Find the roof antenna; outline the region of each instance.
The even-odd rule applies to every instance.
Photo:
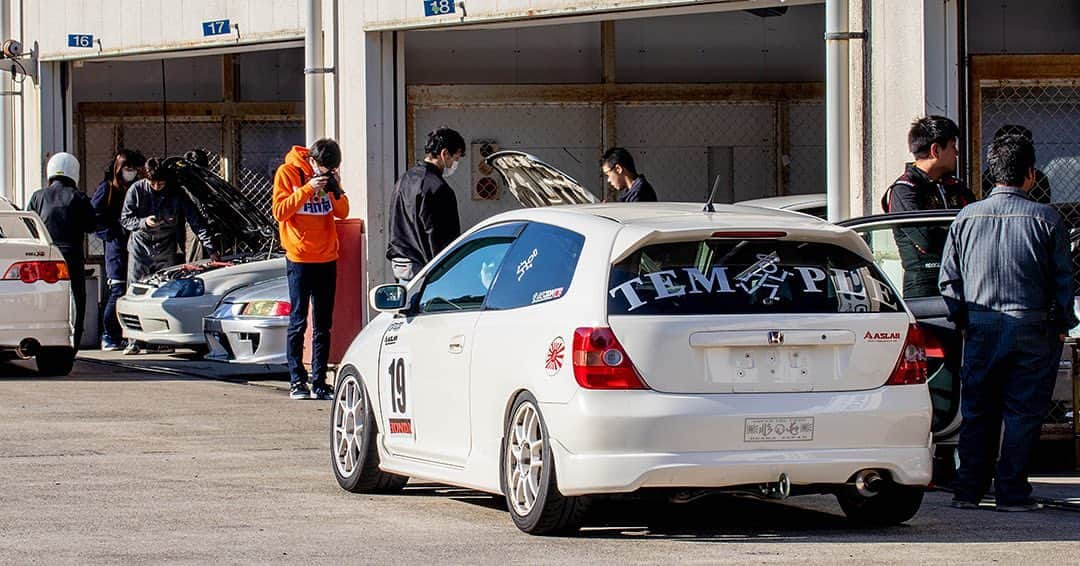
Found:
[[[721,182],[721,178],[718,174],[714,183],[713,187],[706,203],[702,210],[703,212],[712,213],[716,211],[713,204],[716,194],[719,189]]]

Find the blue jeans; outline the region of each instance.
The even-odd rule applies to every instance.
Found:
[[[325,385],[336,287],[336,262],[318,263],[297,263],[287,260],[286,265],[291,309],[287,334],[287,357],[291,385],[307,384],[309,376],[303,362],[303,353],[309,305],[312,307],[312,364],[311,379],[312,385]]]
[[[109,291],[104,308],[102,317],[103,333],[103,342],[119,345],[123,339],[122,330],[116,310],[117,300],[124,295],[126,291],[126,283],[123,282],[109,284]]]
[[[987,493],[993,479],[997,503],[1001,505],[1020,504],[1029,501],[1032,489],[1028,479],[1029,461],[1049,407],[1061,353],[1062,345],[1052,324],[1045,320],[1018,319],[999,313],[971,312],[963,352],[961,401],[962,421],[958,448],[960,463],[955,486],[955,498],[976,503]]]

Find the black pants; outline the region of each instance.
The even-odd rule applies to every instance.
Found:
[[[116,306],[118,299],[124,295],[126,291],[126,283],[121,282],[109,284],[109,291],[103,311],[103,341],[118,345],[123,341],[122,328],[120,324],[116,310]]]
[[[313,385],[325,384],[330,342],[330,335],[336,287],[336,261],[324,263],[298,263],[287,260],[286,265],[291,309],[287,335],[287,358],[290,375],[290,381],[293,385],[307,383],[309,376],[303,362],[303,352],[309,304],[312,308],[312,362],[311,381]]]
[[[65,260],[68,265],[71,289],[74,300],[75,309],[74,328],[74,347],[76,351],[79,349],[83,332],[87,297],[86,293],[85,260],[80,257],[65,256]]]
[[[1048,412],[1063,344],[1046,320],[1026,321],[995,313],[971,313],[963,354],[961,405],[963,417],[958,446],[960,465],[955,486],[955,498],[976,503],[987,493],[993,480],[998,505],[1027,503],[1032,491],[1028,476],[1031,453],[1038,441],[1042,422]]]

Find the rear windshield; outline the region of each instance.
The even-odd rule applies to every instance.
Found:
[[[608,314],[674,315],[797,313],[901,312],[902,308],[896,295],[876,266],[844,248],[820,243],[768,240],[711,239],[702,241],[663,243],[643,247],[612,267],[608,300]]]
[[[17,239],[37,239],[38,235],[35,225],[28,219],[22,216],[14,215],[0,214],[0,238]]]

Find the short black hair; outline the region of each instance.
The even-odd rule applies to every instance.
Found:
[[[437,157],[444,148],[453,156],[460,152],[464,157],[466,146],[465,141],[461,134],[454,130],[448,127],[440,127],[428,134],[424,149],[426,156]]]
[[[606,165],[610,171],[617,165],[621,166],[632,175],[637,175],[636,167],[632,156],[626,149],[619,147],[613,147],[604,152],[601,161],[601,165]]]
[[[996,131],[993,137],[996,139],[1008,135],[1019,135],[1033,141],[1033,135],[1031,130],[1025,126],[1013,124],[1005,124]]]
[[[957,124],[947,117],[936,115],[929,115],[914,121],[911,125],[908,135],[908,141],[910,152],[918,159],[924,159],[930,156],[931,147],[934,143],[943,148],[947,146],[949,141],[958,139],[960,134]]]
[[[339,144],[331,138],[323,138],[314,142],[309,149],[309,156],[322,166],[332,170],[338,168],[341,163],[342,156]]]
[[[163,160],[154,156],[146,161],[147,179],[157,182],[162,181],[168,181],[170,177],[167,169],[163,165]]]
[[[1032,141],[1027,137],[1016,134],[1007,134],[993,140],[988,147],[986,159],[988,179],[997,185],[1003,185],[1017,187],[1022,185],[1029,172],[1035,166],[1035,151]]]

